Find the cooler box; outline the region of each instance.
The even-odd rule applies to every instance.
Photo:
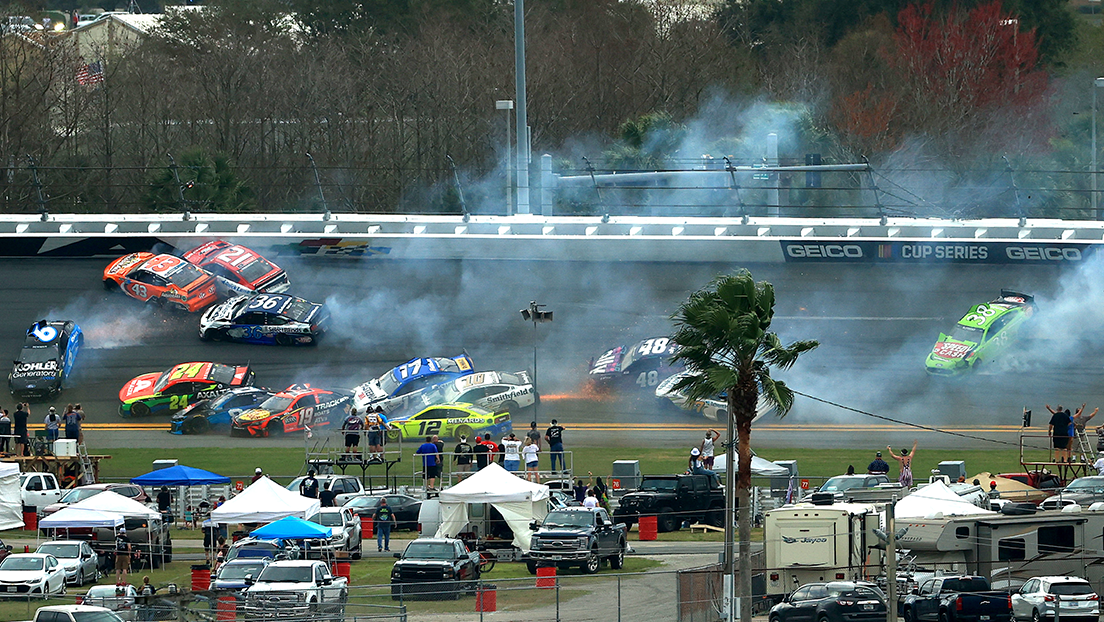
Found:
[[[77,440],[73,439],[60,439],[53,442],[53,454],[58,457],[71,457],[77,455]]]
[[[172,459],[161,459],[159,460],[154,460],[152,463],[153,470],[157,470],[167,468],[178,466],[180,460]]]
[[[959,479],[967,477],[967,473],[964,461],[958,460],[943,461],[938,464],[938,470],[940,475],[947,476],[952,483],[959,481]]]

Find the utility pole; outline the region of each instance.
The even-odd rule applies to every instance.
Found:
[[[886,566],[887,572],[887,596],[888,622],[897,622],[897,569],[896,548],[895,513],[896,495],[886,507],[886,530],[887,542],[886,546],[887,556]]]

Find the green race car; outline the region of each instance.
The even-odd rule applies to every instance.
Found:
[[[388,440],[409,439],[420,440],[427,436],[437,435],[443,440],[455,440],[462,436],[474,441],[474,435],[490,434],[493,439],[499,439],[513,431],[509,412],[500,412],[496,413],[482,407],[464,403],[450,403],[430,406],[408,417],[387,420],[390,428],[387,434]]]
[[[975,305],[958,323],[949,335],[941,333],[926,361],[927,372],[932,375],[951,376],[973,369],[991,360],[1005,350],[1015,337],[1022,326],[1036,311],[1032,296],[1007,290],[1001,290],[1000,297],[988,303]]]

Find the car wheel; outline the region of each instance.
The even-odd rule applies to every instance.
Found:
[[[211,341],[215,339],[218,333],[216,331],[209,329],[204,329],[200,334],[200,339],[203,341]]]
[[[724,509],[713,509],[706,514],[705,519],[706,524],[715,527],[724,527]]]
[[[284,432],[284,427],[282,423],[278,421],[272,421],[266,428],[266,436],[271,437],[276,437],[283,436]]]
[[[830,622],[830,620],[829,616],[825,614],[821,614],[818,618],[818,622]]]
[[[526,565],[528,572],[532,575],[537,575],[537,567],[536,563],[532,561],[527,561]]]
[[[103,286],[106,291],[112,292],[119,289],[118,283],[113,280],[109,279],[105,279],[103,282]]]
[[[1040,622],[1041,617],[1038,610],[1033,610],[1032,613],[1032,622]]]
[[[136,402],[131,406],[130,411],[131,415],[137,417],[146,417],[150,415],[151,411],[149,406],[143,402]]]
[[[182,429],[185,434],[203,434],[210,430],[210,425],[208,420],[204,417],[192,417],[183,423]]]
[[[508,412],[512,414],[518,414],[518,403],[512,400],[508,400],[500,404],[495,410],[495,412]]]
[[[397,429],[391,429],[386,431],[386,440],[390,442],[399,442],[402,438],[402,434],[401,430]]]
[[[470,426],[465,424],[461,424],[455,428],[455,434],[456,438],[463,437],[470,439],[474,438],[473,437],[473,431]]]
[[[903,611],[903,618],[904,622],[913,622],[913,616],[911,607],[906,607]]]
[[[949,617],[946,611],[942,611],[939,615],[939,622],[949,622]]]
[[[618,547],[619,549],[617,554],[609,558],[610,566],[612,570],[619,570],[623,568],[624,562],[624,554],[625,544],[623,541],[618,543]]]
[[[674,514],[672,508],[668,507],[664,507],[660,509],[657,524],[657,530],[660,532],[671,532],[676,531],[680,528],[681,524],[678,517]]]
[[[83,568],[79,572],[77,583],[76,584],[78,587],[86,585],[86,579]]]
[[[276,345],[283,346],[293,345],[289,336],[284,334],[277,334],[275,337],[275,341]]]
[[[599,571],[601,564],[601,558],[598,553],[597,549],[592,549],[582,566],[583,571],[588,574],[595,574]]]

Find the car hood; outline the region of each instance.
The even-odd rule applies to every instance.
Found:
[[[246,298],[243,296],[238,296],[212,307],[203,314],[201,322],[207,324],[217,321],[229,321],[233,316],[233,307]]]
[[[119,393],[120,401],[126,402],[151,396],[155,394],[154,387],[161,374],[160,372],[151,372],[139,376],[126,383]]]
[[[295,592],[303,590],[314,590],[317,586],[312,583],[290,582],[265,582],[263,583],[255,583],[246,590],[247,594],[274,592]]]
[[[454,562],[447,560],[430,560],[408,559],[401,559],[396,561],[396,565],[431,568],[452,567]]]
[[[974,342],[959,340],[945,334],[940,334],[938,341],[933,348],[929,357],[929,362],[934,361],[943,361],[954,362],[966,359],[973,351],[977,348],[978,344]]]
[[[537,531],[535,535],[540,536],[545,536],[555,538],[579,537],[580,535],[589,534],[594,530],[587,527],[580,527],[571,529],[558,527],[554,529],[542,529]]]
[[[233,423],[244,426],[253,425],[266,421],[272,417],[273,413],[265,409],[253,408],[244,411],[232,417]]]
[[[0,571],[0,583],[11,583],[45,579],[46,574],[42,571]]]
[[[1083,492],[1072,492],[1068,493],[1054,494],[1044,500],[1044,502],[1051,501],[1052,503],[1056,503],[1060,500],[1063,502],[1073,502],[1081,505],[1086,501],[1092,501],[1100,496],[1093,493]]]

